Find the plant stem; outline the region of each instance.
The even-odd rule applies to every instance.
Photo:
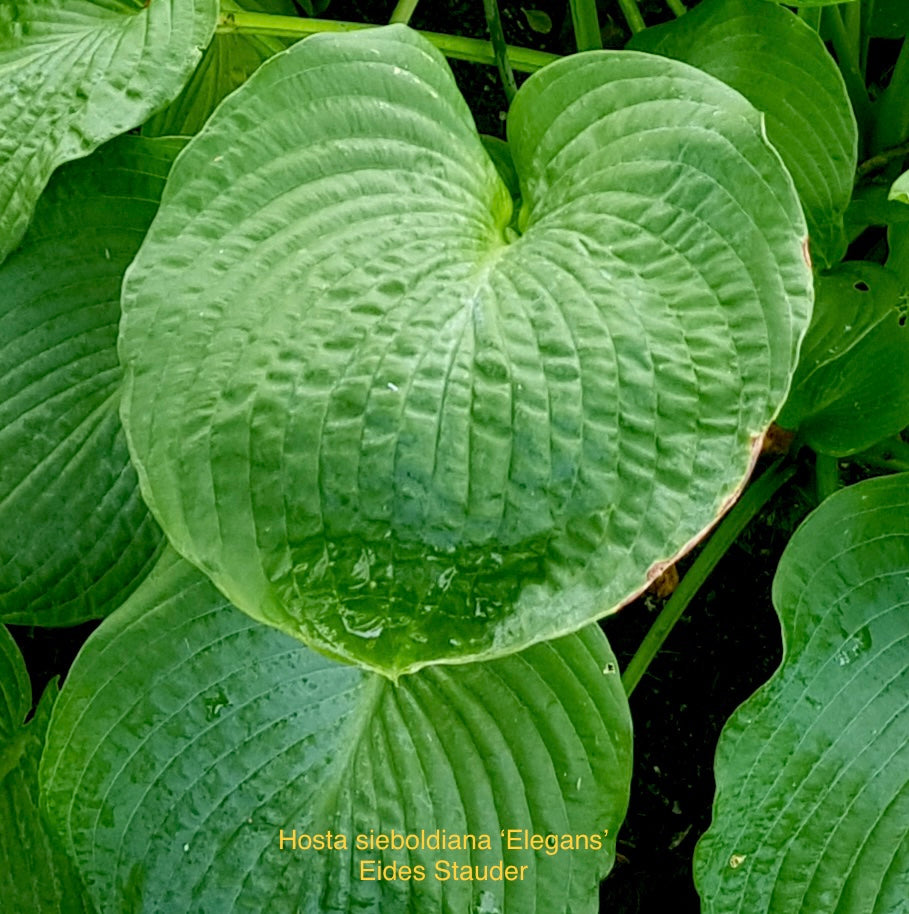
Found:
[[[419,0],[398,0],[398,1],[390,17],[389,22],[391,24],[395,23],[408,24],[418,4]]]
[[[330,20],[312,19],[239,11],[233,12],[226,11],[221,14],[217,29],[218,33],[269,35],[273,36],[297,38],[321,32],[347,32],[376,27],[370,24]],[[421,31],[422,35],[449,57],[477,63],[495,65],[496,59],[491,42],[441,33]],[[509,46],[508,53],[512,68],[520,72],[530,73],[558,59],[559,55],[525,48]]]
[[[749,486],[739,500],[718,526],[672,595],[666,603],[625,670],[622,679],[626,694],[630,696],[676,623],[715,567],[747,525],[769,500],[796,472],[795,464],[780,458]]]
[[[857,54],[852,54],[852,43],[843,21],[840,10],[837,6],[824,7],[824,17],[830,28],[837,59],[855,114],[861,134],[868,119],[870,101],[860,69]]]
[[[867,77],[867,70],[868,54],[871,37],[871,23],[874,12],[875,4],[876,0],[864,0],[861,7],[860,26],[861,37],[860,58],[861,71],[863,76]]]
[[[672,12],[678,17],[681,17],[687,10],[682,0],[667,0],[667,5]]]
[[[497,0],[483,0],[486,19],[497,67],[509,105],[518,91],[513,71],[508,58],[508,47],[506,43],[500,15]]]
[[[815,459],[815,485],[817,498],[819,504],[841,488],[838,459],[829,455],[817,453]]]
[[[618,0],[620,8],[632,33],[636,33],[645,29],[646,24],[637,5],[637,0]]]
[[[863,452],[852,456],[851,460],[876,468],[892,472],[902,472],[909,471],[909,444],[898,437],[882,441]]]
[[[889,83],[886,89],[875,104],[875,121],[873,126],[870,150],[875,153],[904,141],[909,137],[909,108],[906,104],[906,99],[909,95],[909,40],[904,40]]]
[[[860,164],[857,169],[857,177],[861,178],[880,170],[887,166],[890,162],[898,159],[902,159],[909,155],[909,143],[904,143],[884,150],[878,154],[869,158]]]
[[[583,51],[602,48],[602,41],[595,0],[570,0],[570,9],[576,44],[578,51]]]
[[[861,32],[861,0],[854,0],[836,8],[842,12],[843,25],[849,40],[849,55],[860,64]]]

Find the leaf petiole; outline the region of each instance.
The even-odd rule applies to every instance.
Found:
[[[594,0],[570,0],[570,8],[576,44],[578,51],[582,51],[602,48],[602,41],[596,7]]]
[[[497,67],[509,105],[518,91],[513,71],[508,56],[508,47],[506,43],[500,15],[497,0],[483,0],[484,11]]]
[[[619,0],[619,5],[629,27],[632,33],[636,33],[642,31],[646,28],[646,24],[641,13],[636,0]]]
[[[653,659],[692,600],[713,570],[751,520],[756,516],[772,497],[796,472],[795,464],[781,457],[746,489],[742,496],[720,523],[656,619],[622,675],[622,682],[629,697],[644,675]]]
[[[418,4],[419,0],[398,0],[398,1],[389,19],[389,24],[397,23],[408,24]]]
[[[222,11],[217,27],[219,33],[264,35],[295,38],[323,32],[349,32],[376,27],[371,24],[319,19],[311,19],[241,11]],[[497,63],[491,42],[482,40],[433,32],[420,31],[421,35],[448,57],[472,62],[493,65]],[[531,73],[560,58],[560,55],[514,46],[506,46],[513,71]]]

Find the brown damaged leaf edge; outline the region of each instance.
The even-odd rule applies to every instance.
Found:
[[[749,464],[747,471],[742,480],[735,490],[721,502],[718,512],[710,524],[684,544],[682,548],[672,557],[652,564],[648,570],[646,583],[615,610],[620,609],[639,597],[651,587],[664,573],[707,537],[724,516],[740,498],[751,478],[758,459],[762,453],[767,432],[753,435],[751,439]]]

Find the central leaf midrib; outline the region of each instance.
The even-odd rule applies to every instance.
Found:
[[[338,753],[326,776],[326,787],[321,793],[321,801],[315,805],[312,820],[317,826],[324,823],[326,827],[335,819],[339,796],[353,770],[354,764],[364,742],[370,723],[382,701],[386,689],[394,687],[391,681],[378,673],[364,671],[354,711],[350,716],[342,738],[337,741],[345,749]]]

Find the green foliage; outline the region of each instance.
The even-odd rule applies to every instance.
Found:
[[[0,403],[0,593],[0,620],[17,623],[64,625],[102,616],[119,606],[151,566],[163,539],[140,497],[118,414],[121,380],[116,348],[120,285],[123,272],[134,257],[155,212],[167,172],[183,142],[122,137],[85,160],[61,168],[41,198],[31,227],[22,244],[0,268],[0,377],[5,378]]]
[[[839,456],[854,454],[903,429],[909,412],[909,337],[905,287],[897,274],[875,263],[851,261],[818,278],[816,307],[809,332],[804,343],[792,391],[778,420],[783,427],[798,428],[805,441],[818,452]]]
[[[527,80],[511,108],[508,139],[524,199],[514,235],[511,200],[482,145],[441,55],[404,26],[366,33],[315,36],[267,63],[221,107],[174,167],[159,215],[125,281],[120,352],[127,372],[123,417],[146,499],[177,550],[206,571],[236,606],[328,653],[396,674],[442,659],[491,657],[576,629],[624,603],[645,583],[651,568],[682,550],[716,519],[749,472],[755,446],[786,393],[810,303],[810,278],[801,250],[805,229],[789,179],[761,135],[759,117],[741,98],[692,68],[638,54],[609,53],[563,60]],[[740,237],[747,247],[733,259],[727,238]],[[546,287],[552,273],[562,278],[558,299]],[[685,100],[667,98],[667,87],[681,85]]]
[[[870,25],[870,32],[871,36],[894,39],[903,38],[909,31],[909,6],[902,0],[875,0],[871,5],[872,10]]]
[[[835,264],[846,252],[841,220],[851,197],[857,154],[857,126],[842,76],[816,31],[788,11],[753,0],[705,0],[683,18],[638,34],[629,46],[683,60],[717,77],[743,94],[765,115],[767,136],[780,153],[795,182],[808,223],[812,255],[821,267]]]
[[[135,595],[92,636],[74,666],[56,710],[42,764],[43,799],[89,886],[99,912],[172,910],[305,912],[513,910],[573,914],[596,911],[595,887],[611,866],[616,828],[627,806],[631,769],[630,720],[614,657],[597,627],[489,663],[434,667],[391,684],[386,678],[333,663],[231,608],[205,577],[171,552]],[[488,835],[491,850],[356,850],[355,834],[418,834],[441,829],[451,834]],[[509,846],[503,831],[518,828],[546,834],[595,834],[603,849],[550,854]],[[435,866],[440,860],[463,866],[525,866],[524,878],[508,881],[439,880]],[[345,847],[322,853],[289,846],[279,852],[280,830],[292,834],[346,836]],[[378,858],[424,871],[425,879],[368,881],[358,874]]]
[[[35,205],[54,168],[64,162],[81,157],[108,140],[141,124],[151,113],[178,94],[212,36],[217,12],[217,0],[59,0],[6,0],[0,12],[0,262],[22,238]]]
[[[774,580],[773,600],[783,631],[786,658],[777,674],[730,718],[721,737],[716,760],[717,794],[713,825],[698,845],[694,870],[706,914],[797,911],[801,914],[905,911],[909,850],[909,741],[905,738],[909,721],[909,644],[906,615],[906,583],[909,572],[909,473],[892,477],[865,481],[831,497],[798,530],[787,547]]]
[[[805,509],[784,489],[789,480],[827,499],[790,540],[773,587],[786,647],[780,671],[730,718],[718,749],[716,817],[695,858],[704,914],[897,914],[907,898],[906,598],[909,474],[862,481],[838,493],[843,479],[909,467],[909,184],[909,50],[898,47],[893,67],[871,67],[879,35],[896,42],[907,32],[903,2],[848,4],[706,0],[649,29],[635,0],[618,3],[634,38],[627,50],[553,56],[469,37],[318,21],[326,0],[225,0],[215,40],[216,0],[17,0],[0,5],[0,621],[61,626],[103,616],[59,692],[54,680],[33,709],[28,674],[10,633],[0,625],[0,906],[19,912],[239,911],[592,914],[629,799],[632,727],[616,659],[593,621],[623,605],[719,524],[625,672],[631,689],[700,584],[775,491],[789,531]],[[507,142],[480,136],[438,46],[460,58],[531,71],[508,111]],[[419,833],[488,836],[489,849],[356,848],[356,835]],[[729,516],[773,420],[795,437]],[[527,868],[513,881],[436,880],[438,861]],[[565,3],[583,48],[600,43],[596,3]],[[367,860],[423,869],[424,879],[364,879]],[[528,846],[526,834],[597,836],[593,848]],[[332,831],[333,848],[292,848],[294,837]]]
[[[268,58],[287,47],[291,41],[287,39],[253,35],[216,34],[180,95],[166,108],[148,120],[142,127],[142,133],[149,136],[192,135],[198,132],[221,100],[240,85]],[[243,0],[239,3],[229,0],[221,0],[221,9],[225,11],[244,10],[282,15],[294,15],[296,11],[293,0]]]
[[[92,910],[85,899],[80,882],[71,861],[42,820],[38,808],[38,767],[52,708],[58,693],[56,682],[51,683],[44,692],[31,719],[26,722],[32,703],[31,688],[23,659],[15,643],[5,627],[0,624],[0,825],[0,897],[5,910],[54,914],[89,914]]]

